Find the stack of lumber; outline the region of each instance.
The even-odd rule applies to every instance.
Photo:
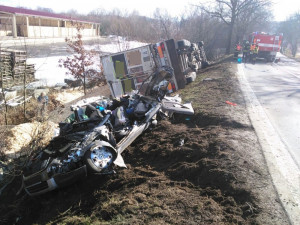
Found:
[[[24,77],[25,79],[25,83],[28,83],[33,81],[34,79],[34,75],[35,71],[34,66],[33,64],[27,64],[26,62],[27,56],[25,51],[13,50],[5,49],[1,49],[0,52],[0,82],[1,88],[9,88],[16,85],[20,85],[24,83]]]
[[[0,71],[1,77],[0,77],[2,85],[3,86],[8,83],[11,83],[13,79],[12,73],[11,58],[11,54],[9,52],[5,52],[1,51],[0,54]]]

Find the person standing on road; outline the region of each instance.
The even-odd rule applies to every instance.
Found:
[[[240,53],[242,48],[240,44],[241,43],[237,43],[235,47],[234,58],[237,58],[239,53]]]
[[[249,55],[250,61],[251,62],[253,63],[253,57],[255,46],[255,44],[251,44],[250,49]]]
[[[253,51],[253,58],[252,63],[255,64],[256,62],[256,61],[258,54],[259,48],[258,44],[256,44]]]
[[[249,41],[246,41],[243,47],[243,59],[244,63],[246,63],[249,56],[250,46]]]

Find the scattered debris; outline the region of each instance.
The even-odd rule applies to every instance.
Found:
[[[196,76],[196,72],[190,72],[189,74],[185,76],[186,78],[186,83],[188,84],[195,81],[197,74]]]
[[[28,194],[33,196],[48,192],[59,187],[66,186],[88,174],[112,174],[115,167],[126,167],[122,154],[131,144],[135,140],[150,127],[157,125],[157,117],[163,112],[193,115],[194,111],[191,104],[187,105],[177,102],[179,97],[175,96],[173,101],[171,96],[166,100],[164,98],[168,91],[167,87],[172,77],[170,70],[159,70],[151,73],[151,77],[148,87],[152,90],[148,95],[144,96],[136,93],[118,98],[110,99],[103,97],[94,97],[82,100],[71,106],[72,114],[63,122],[59,123],[60,131],[59,135],[51,140],[49,145],[44,149],[33,156],[24,170],[23,181],[25,190]],[[180,142],[180,146],[184,146],[184,138]]]
[[[231,101],[226,101],[226,103],[233,106],[237,106],[237,104],[235,103],[229,102]]]
[[[184,144],[184,139],[182,137],[179,141],[179,146],[183,146]]]

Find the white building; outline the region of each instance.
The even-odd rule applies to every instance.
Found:
[[[4,36],[21,37],[37,38],[44,37],[71,37],[77,35],[76,23],[82,24],[83,28],[81,32],[82,36],[85,37],[100,36],[100,24],[98,23],[88,21],[78,20],[74,18],[62,15],[46,12],[39,11],[20,8],[11,7],[0,5],[0,38]]]

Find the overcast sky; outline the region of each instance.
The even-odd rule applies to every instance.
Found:
[[[106,10],[111,10],[117,7],[122,12],[126,10],[130,12],[134,10],[138,11],[140,15],[151,16],[153,15],[153,11],[157,8],[163,8],[167,9],[169,13],[173,16],[179,16],[183,14],[188,7],[192,4],[196,4],[200,2],[206,2],[209,0],[183,0],[179,1],[173,0],[151,0],[147,1],[143,0],[75,0],[71,1],[63,0],[0,0],[0,5],[3,5],[17,7],[21,6],[33,9],[35,9],[38,7],[51,8],[57,13],[61,12],[65,12],[71,9],[74,9],[80,13],[84,13],[85,14],[95,9],[99,8],[103,8]],[[300,12],[300,0],[272,0],[274,4],[273,9],[274,17],[276,21],[281,21],[286,19],[290,15],[296,12]]]

